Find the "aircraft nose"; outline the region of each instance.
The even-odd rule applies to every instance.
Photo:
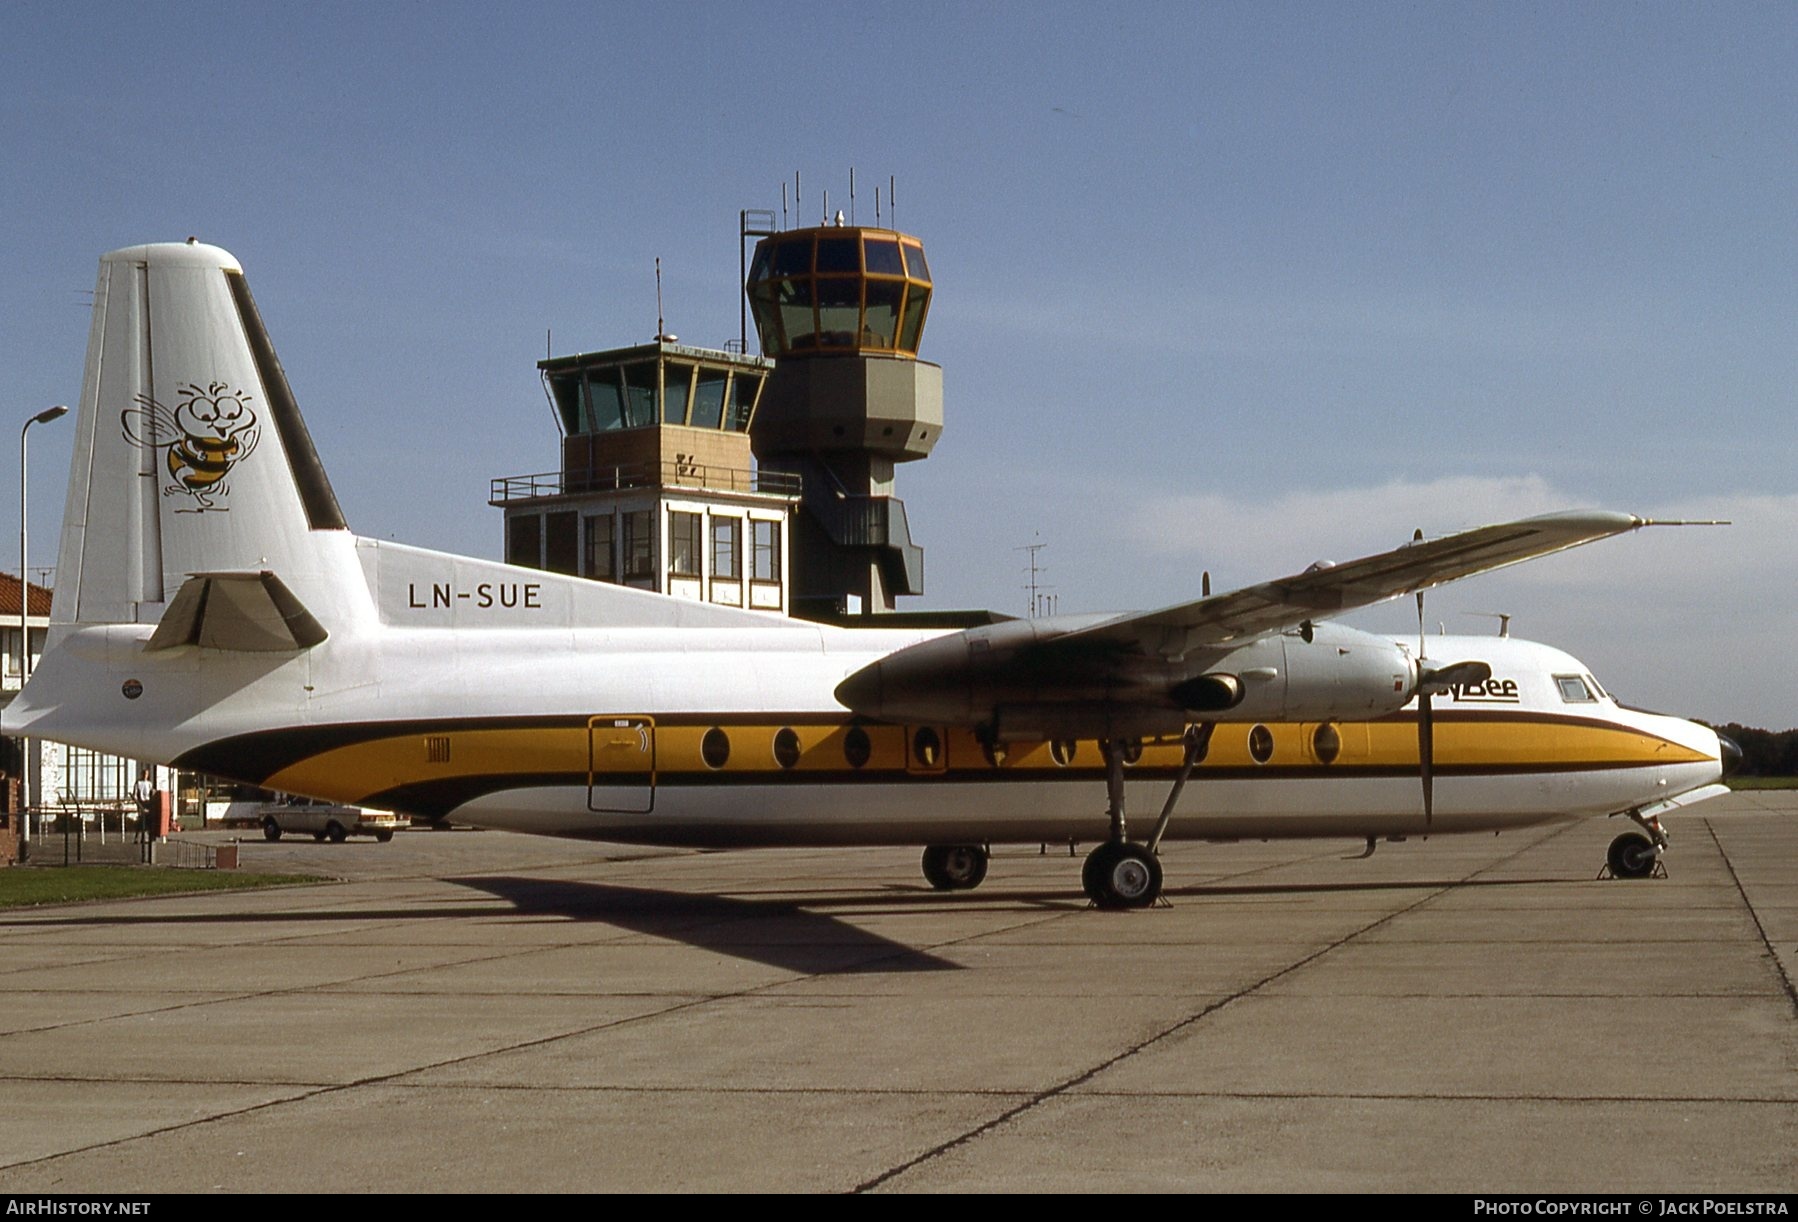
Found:
[[[1717,737],[1723,776],[1731,775],[1741,765],[1743,758],[1743,751],[1737,743],[1727,736],[1718,733]]]

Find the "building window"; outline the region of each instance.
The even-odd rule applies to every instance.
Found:
[[[630,512],[622,514],[622,549],[625,579],[654,578],[652,535],[652,515],[648,510]]]
[[[514,565],[533,568],[541,568],[541,516],[534,514],[521,514],[511,518],[508,524],[507,562]]]
[[[701,576],[702,533],[702,519],[699,513],[671,511],[669,515],[669,571],[671,576],[693,578]]]
[[[712,539],[712,575],[715,580],[735,581],[740,578],[739,558],[741,521],[735,517],[715,517],[711,519]]]
[[[780,524],[774,521],[762,520],[752,520],[751,525],[753,554],[751,576],[754,581],[768,583],[778,583],[781,579],[780,536]]]
[[[664,368],[664,390],[663,423],[682,425],[686,424],[691,387],[695,370],[693,366],[669,363]]]
[[[556,573],[576,574],[579,554],[579,517],[575,510],[548,513],[545,518],[545,568]]]
[[[614,549],[614,516],[608,513],[586,517],[584,574],[590,578],[603,581],[615,581],[617,577]]]

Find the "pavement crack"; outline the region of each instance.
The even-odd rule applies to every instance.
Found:
[[[860,1194],[875,1190],[911,1170],[973,1142],[1050,1101],[1059,1098],[1128,1059],[1188,1029],[1208,1017],[1371,932],[1432,902],[1459,884],[1469,882],[1566,833],[1572,824],[1529,842],[1504,857],[1463,876],[1457,883],[1440,886],[1410,903],[1393,910],[1232,993],[1207,1004],[1199,1010],[1078,1073],[1040,1091],[978,1125],[854,1186],[849,1192]]]
[[[1798,990],[1775,949],[1771,939],[1735,868],[1734,864],[1717,835],[1713,822],[1707,818],[1702,821],[1727,870],[1739,896],[1755,927],[1771,965],[1795,1014],[1798,1014]]]

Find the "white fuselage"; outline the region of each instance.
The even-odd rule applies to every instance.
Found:
[[[231,653],[190,647],[145,653],[148,626],[120,625],[66,629],[32,682],[21,716],[32,733],[334,800],[391,806],[498,829],[623,841],[704,845],[1095,841],[1106,831],[1102,764],[1095,744],[1013,744],[996,761],[968,732],[858,722],[831,695],[846,675],[930,633],[842,629],[768,618],[766,626],[562,628],[362,625],[298,655]],[[1482,637],[1432,639],[1432,656],[1486,660],[1494,678],[1480,690],[1437,697],[1435,820],[1424,826],[1412,713],[1334,725],[1341,753],[1321,759],[1313,723],[1268,725],[1265,760],[1250,749],[1251,724],[1223,722],[1185,790],[1167,835],[1183,838],[1382,836],[1500,829],[1638,808],[1716,781],[1721,771],[1716,736],[1700,725],[1618,707],[1568,654],[1526,641]],[[1153,821],[1181,759],[1178,742],[1149,743],[1127,773],[1127,804],[1137,821]],[[1557,677],[1587,684],[1588,699],[1569,700]]]

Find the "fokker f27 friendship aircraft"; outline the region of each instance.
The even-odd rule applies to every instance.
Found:
[[[929,882],[945,890],[978,885],[994,842],[1097,841],[1083,868],[1083,888],[1100,907],[1145,906],[1161,893],[1161,838],[1388,837],[1501,829],[1618,813],[1640,824],[1611,845],[1616,874],[1647,874],[1666,845],[1660,814],[1716,794],[1735,747],[1702,725],[1620,707],[1577,660],[1551,647],[1498,637],[1393,640],[1326,622],[1328,616],[1652,524],[1624,513],[1569,512],[1477,529],[1149,613],[1024,619],[959,631],[836,628],[356,537],[348,529],[236,260],[223,249],[192,243],[123,248],[101,259],[47,653],[3,728],[296,793],[519,831],[671,845],[922,845]],[[1149,834],[1125,819],[1126,801],[1160,808]]]

